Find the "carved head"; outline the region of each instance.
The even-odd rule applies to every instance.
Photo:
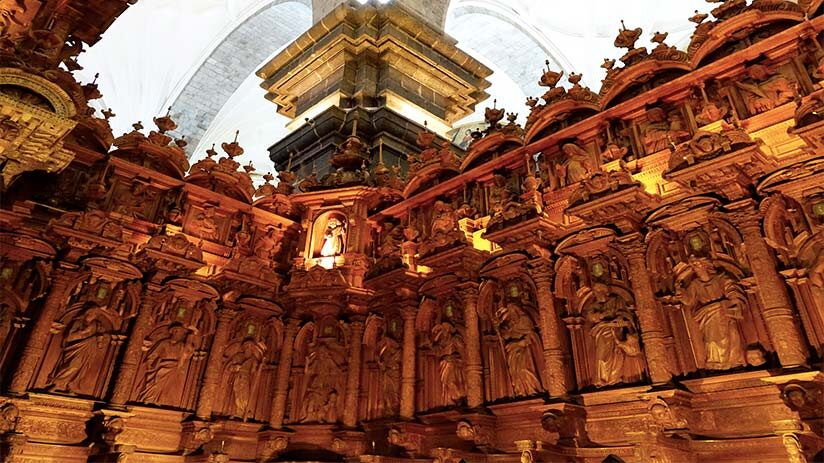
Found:
[[[771,73],[767,67],[763,65],[753,65],[748,69],[748,73],[749,77],[755,80],[759,81],[767,79]]]

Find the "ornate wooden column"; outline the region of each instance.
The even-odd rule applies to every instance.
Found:
[[[481,356],[481,341],[477,309],[478,295],[478,285],[474,282],[461,285],[460,292],[464,305],[465,340],[466,356],[466,375],[467,405],[471,408],[480,408],[484,403],[483,374]]]
[[[542,340],[546,374],[545,383],[551,396],[556,397],[564,396],[569,391],[569,373],[566,367],[567,359],[564,348],[567,334],[562,325],[556,310],[552,286],[554,274],[554,269],[550,260],[539,257],[530,263],[530,274],[536,287],[536,296],[540,317],[541,340]]]
[[[198,399],[196,410],[197,417],[206,420],[210,418],[213,408],[219,380],[223,353],[228,340],[231,323],[239,312],[233,303],[224,301],[223,305],[218,312],[218,319],[215,334],[210,351]]]
[[[52,324],[58,311],[67,301],[72,282],[78,277],[78,273],[65,269],[58,269],[51,274],[51,288],[38,317],[27,340],[17,368],[14,373],[9,388],[10,393],[21,393],[25,391],[32,379],[38,362],[43,354]]]
[[[116,407],[125,405],[129,398],[130,393],[133,386],[137,369],[143,346],[144,341],[150,329],[149,323],[155,306],[159,297],[156,286],[150,282],[144,289],[140,306],[129,337],[123,357],[118,366],[118,371],[112,395],[109,403]]]
[[[361,353],[363,340],[364,324],[364,317],[360,316],[355,316],[350,320],[351,334],[351,341],[348,364],[348,373],[343,415],[343,424],[347,427],[352,428],[357,425],[358,415],[358,394],[360,385]]]
[[[400,309],[403,320],[402,368],[402,372],[400,402],[400,416],[405,419],[414,419],[415,409],[416,358],[415,330],[416,308],[412,302]]]
[[[729,206],[730,212],[725,214],[741,231],[748,259],[757,287],[756,293],[764,309],[763,316],[772,342],[783,367],[792,367],[806,364],[808,352],[795,319],[795,315],[783,279],[777,271],[774,257],[761,233],[760,217],[754,201],[748,199]]]
[[[670,365],[674,360],[669,354],[666,344],[666,340],[661,313],[661,308],[657,302],[650,280],[646,264],[646,246],[640,233],[633,233],[618,239],[617,248],[627,257],[638,317],[641,328],[650,377],[653,384],[663,384],[668,382],[672,376]]]
[[[299,328],[300,319],[290,318],[287,323],[286,327],[278,365],[276,381],[269,421],[270,427],[277,429],[282,428],[285,413],[293,351],[295,338]]]

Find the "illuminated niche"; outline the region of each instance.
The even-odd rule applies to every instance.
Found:
[[[311,254],[311,260],[308,266],[319,265],[328,269],[343,265],[344,261],[344,254],[346,251],[348,231],[348,222],[345,215],[336,211],[329,211],[322,214],[316,218],[313,224],[310,245]]]

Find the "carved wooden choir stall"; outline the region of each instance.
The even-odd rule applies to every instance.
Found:
[[[294,120],[332,93],[339,101],[269,150],[279,172],[255,188],[252,165],[240,165],[242,133],[191,165],[169,113],[118,137],[88,103],[102,96],[96,84],[75,81],[76,54],[96,40],[132,0],[2,0],[0,6],[0,453],[3,462],[260,462],[284,461],[441,462],[824,462],[824,8],[821,0],[714,0],[711,14],[695,13],[695,31],[685,51],[666,44],[667,33],[654,33],[651,50],[635,44],[650,32],[621,26],[614,46],[626,50],[620,61],[605,60],[606,77],[598,93],[580,84],[582,76],[543,69],[543,97],[528,99],[526,125],[495,103],[486,110],[487,130],[475,132],[466,152],[406,118],[392,101],[407,101],[449,126],[485,99],[491,71],[456,47],[454,41],[397,5],[342,4],[258,71],[269,99]],[[411,74],[428,90],[412,95],[402,81]],[[319,64],[333,59],[354,72],[336,73]]]

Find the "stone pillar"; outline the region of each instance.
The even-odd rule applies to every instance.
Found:
[[[270,427],[277,429],[282,428],[285,414],[293,350],[295,337],[298,331],[300,320],[292,318],[290,318],[287,323],[279,359],[276,381],[269,421]]]
[[[739,229],[742,234],[747,257],[757,286],[757,295],[763,307],[763,315],[770,338],[783,367],[792,367],[806,364],[808,352],[801,333],[798,327],[784,281],[776,269],[775,259],[761,233],[760,217],[753,200],[746,200],[730,206],[731,212],[726,215]]]
[[[118,366],[118,371],[112,396],[109,402],[112,406],[121,407],[127,403],[134,383],[139,360],[142,353],[143,343],[151,328],[149,324],[159,295],[154,289],[152,284],[144,288],[140,306],[129,337],[123,357]]]
[[[357,425],[358,415],[358,396],[360,385],[361,359],[361,353],[363,340],[364,322],[363,317],[358,316],[353,318],[350,322],[351,334],[351,341],[348,364],[348,373],[344,406],[343,417],[342,421],[345,427],[352,428]]]
[[[567,358],[564,347],[566,343],[567,334],[564,330],[555,307],[555,302],[552,287],[554,272],[551,260],[540,259],[533,263],[530,273],[536,288],[536,297],[540,316],[539,320],[545,365],[546,378],[544,379],[547,390],[552,397],[560,397],[566,395],[569,389],[569,373],[566,366]]]
[[[40,313],[25,344],[18,366],[13,375],[9,388],[10,393],[21,393],[26,391],[34,375],[37,364],[44,352],[52,324],[59,310],[67,303],[72,282],[79,275],[74,272],[61,269],[54,271],[51,277],[51,288]]]
[[[471,408],[480,408],[484,403],[483,376],[481,353],[481,342],[478,313],[477,314],[478,286],[474,283],[469,283],[462,286],[461,291],[464,307],[465,339],[466,356],[465,363],[467,398],[467,405]]]
[[[400,416],[405,419],[413,419],[415,414],[415,394],[416,372],[416,356],[415,329],[416,311],[414,306],[411,305],[402,309],[401,313],[403,320],[402,368],[401,390],[400,397]]]
[[[668,382],[672,376],[670,366],[674,360],[669,354],[667,347],[661,308],[657,302],[646,265],[646,246],[643,240],[643,236],[638,233],[634,233],[619,239],[617,248],[627,257],[631,282],[635,299],[636,308],[641,330],[650,377],[653,384],[663,384]]]
[[[217,390],[220,377],[222,359],[224,350],[228,341],[231,323],[239,312],[233,307],[229,305],[230,303],[224,302],[225,305],[218,311],[218,319],[215,334],[211,347],[205,370],[203,382],[201,386],[196,409],[196,416],[201,419],[206,420],[210,418],[216,398]]]

